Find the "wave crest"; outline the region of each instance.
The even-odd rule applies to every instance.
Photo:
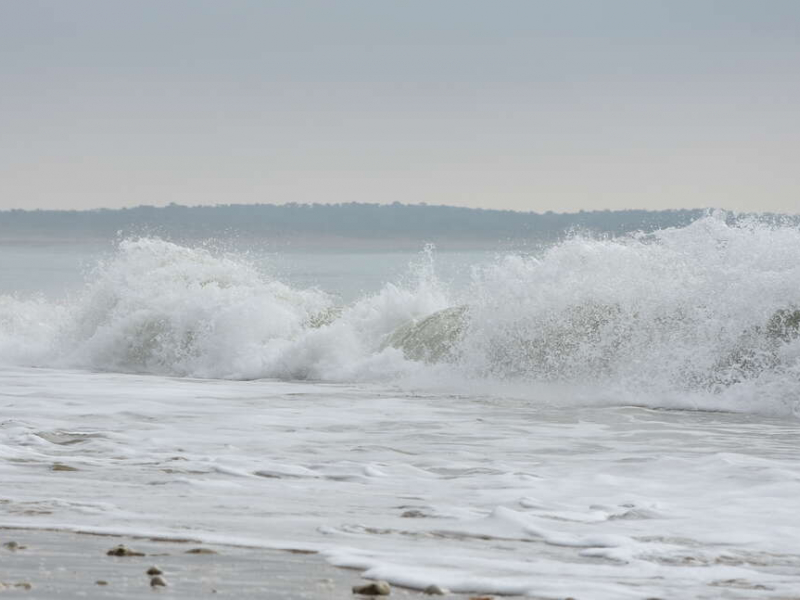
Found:
[[[434,379],[468,387],[476,382],[514,382],[523,386],[561,383],[648,405],[693,405],[738,410],[796,411],[800,387],[800,231],[794,226],[766,225],[753,220],[732,222],[728,215],[711,215],[683,228],[610,240],[576,236],[534,255],[510,254],[474,267],[468,292],[456,298],[436,277],[430,251],[413,263],[407,282],[389,284],[347,306],[337,306],[332,297],[317,289],[297,289],[268,277],[244,259],[148,238],[123,241],[115,255],[97,267],[80,297],[58,304],[0,296],[0,359],[8,363],[217,378],[272,378],[359,381],[401,376],[416,386]],[[670,404],[663,397],[681,397]]]

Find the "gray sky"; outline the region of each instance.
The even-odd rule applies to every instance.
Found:
[[[592,209],[702,207],[800,212],[800,0],[550,0],[257,1],[223,0],[0,0],[0,208],[84,208],[176,203],[184,204],[318,202],[417,202],[540,211]]]

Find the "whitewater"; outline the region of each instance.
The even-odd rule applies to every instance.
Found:
[[[41,267],[69,254],[69,248],[6,244],[0,307],[0,526],[153,536],[257,547],[319,551],[333,565],[360,569],[365,576],[420,590],[433,583],[456,592],[523,595],[539,598],[789,598],[800,586],[800,229],[715,212],[683,228],[609,238],[576,233],[555,244],[512,252],[383,254],[346,258],[336,252],[284,259],[231,250],[218,243],[180,243],[152,237],[121,239],[115,246],[81,249],[85,268],[54,278]]]

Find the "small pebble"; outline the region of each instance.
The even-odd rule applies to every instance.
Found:
[[[161,576],[157,575],[153,577],[152,577],[150,581],[151,588],[152,587],[166,587],[167,585],[166,581]]]
[[[147,575],[153,576],[158,575],[162,575],[164,571],[160,570],[157,566],[151,566],[146,572]]]
[[[28,591],[32,589],[32,584],[28,582],[21,582],[13,584],[13,587],[23,589]]]
[[[60,463],[56,463],[51,466],[51,470],[53,471],[74,472],[79,470],[79,469]]]
[[[192,548],[194,549],[187,550],[186,553],[189,554],[217,554],[217,552],[211,549],[205,548]]]
[[[107,551],[107,556],[115,556],[119,557],[128,556],[145,556],[145,554],[140,552],[135,551],[121,544]]]
[[[432,584],[423,590],[425,594],[432,595],[446,595],[450,591],[437,585]]]
[[[379,581],[357,586],[353,586],[352,590],[353,594],[376,596],[390,595],[391,589],[390,585],[384,581]]]

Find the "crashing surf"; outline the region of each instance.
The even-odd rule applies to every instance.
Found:
[[[797,228],[719,215],[708,216],[684,228],[604,240],[576,235],[536,254],[507,254],[473,267],[471,283],[463,294],[455,293],[436,277],[434,256],[425,253],[411,265],[409,276],[342,307],[325,291],[292,287],[269,276],[239,256],[147,238],[122,241],[115,255],[96,267],[80,296],[57,303],[1,297],[0,359],[7,364],[229,379],[277,378],[340,381],[395,381],[421,387],[432,379],[463,387],[486,381],[532,386],[554,384],[607,389],[623,402],[638,401],[651,406],[670,405],[665,396],[690,398],[698,406],[781,413],[796,411],[800,377],[800,232]]]

